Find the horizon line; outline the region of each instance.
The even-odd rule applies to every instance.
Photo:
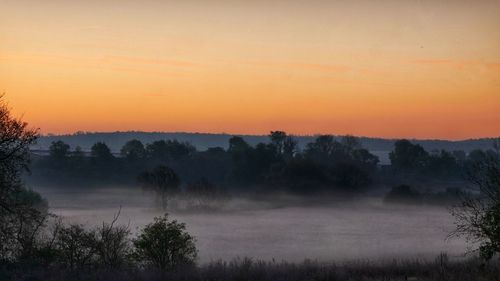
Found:
[[[40,137],[60,137],[81,135],[88,134],[113,134],[133,133],[156,134],[181,134],[204,135],[218,135],[259,137],[267,137],[269,134],[244,134],[221,132],[217,133],[211,132],[200,132],[178,131],[143,131],[137,130],[121,131],[76,131],[72,133],[52,133],[40,134]],[[365,136],[349,134],[320,133],[308,134],[297,134],[287,133],[287,135],[294,137],[315,137],[323,135],[330,135],[334,137],[353,136],[358,138],[392,140],[399,140],[404,139],[416,141],[441,141],[456,142],[467,141],[495,139],[500,139],[500,135],[496,136],[480,137],[472,137],[461,139],[451,139],[429,138],[398,137]],[[274,131],[280,131],[279,129]]]

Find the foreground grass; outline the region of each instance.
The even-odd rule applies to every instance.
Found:
[[[340,264],[311,261],[307,260],[301,263],[273,262],[258,261],[246,258],[234,260],[230,262],[219,261],[200,266],[194,266],[179,268],[175,271],[163,272],[152,269],[123,268],[117,269],[88,269],[70,270],[58,268],[35,268],[25,265],[2,265],[0,280],[45,280],[49,281],[76,280],[115,280],[126,281],[145,280],[150,281],[162,280],[183,281],[191,280],[196,281],[213,280],[228,281],[232,280],[243,281],[293,281],[298,280],[371,281],[380,280],[386,281],[399,280],[478,281],[500,281],[500,260],[494,260],[486,264],[475,258],[465,260],[449,261],[446,255],[441,255],[433,261],[413,260],[396,260],[389,262],[358,261]]]

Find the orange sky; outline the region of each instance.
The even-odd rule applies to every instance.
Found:
[[[500,1],[423,0],[419,1],[390,0],[384,1],[227,0],[139,1],[78,1],[50,0],[44,1],[2,0],[0,4],[0,87],[16,113],[45,133],[69,133],[77,131],[115,131],[120,130],[216,132],[262,134],[278,128],[296,134],[325,133],[388,137],[439,138],[454,139],[500,136]]]

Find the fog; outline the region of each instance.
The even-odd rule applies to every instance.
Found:
[[[453,229],[453,219],[446,208],[423,206],[399,206],[383,204],[381,199],[372,198],[346,202],[332,201],[326,204],[297,204],[301,200],[295,199],[294,204],[282,199],[275,202],[258,202],[254,200],[232,199],[221,209],[216,211],[170,211],[171,218],[187,223],[187,230],[196,237],[199,254],[199,261],[203,263],[218,259],[229,260],[239,257],[249,257],[268,260],[302,261],[307,258],[323,261],[340,261],[365,259],[378,260],[397,258],[433,258],[441,252],[446,252],[452,257],[461,257],[467,249],[465,241],[458,239],[446,240],[447,236]],[[111,221],[114,215],[121,209],[119,224],[129,224],[132,233],[163,213],[156,205],[154,196],[139,189],[125,188],[88,189],[84,190],[48,188],[36,188],[48,200],[52,212],[63,217],[67,221],[95,225],[104,221]]]

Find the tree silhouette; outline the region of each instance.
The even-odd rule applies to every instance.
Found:
[[[283,142],[283,157],[284,157],[286,161],[288,161],[293,158],[293,157],[298,150],[298,142],[292,137],[291,136],[287,136]]]
[[[0,259],[5,260],[29,257],[35,250],[35,241],[38,236],[40,227],[46,222],[47,214],[47,204],[38,193],[24,189],[20,174],[26,169],[29,162],[29,148],[36,140],[38,133],[36,129],[29,129],[27,123],[12,117],[9,108],[0,94],[0,242]]]
[[[287,138],[287,136],[286,132],[282,131],[271,131],[269,135],[270,140],[272,145],[275,147],[276,151],[276,153],[280,155],[283,154],[284,143]]]
[[[403,139],[395,142],[394,147],[394,151],[390,152],[389,156],[392,166],[396,169],[409,171],[410,170],[420,169],[424,167],[428,158],[428,154],[423,147],[417,144],[414,144],[407,140]]]
[[[352,154],[354,150],[361,149],[362,147],[361,143],[358,138],[350,135],[347,135],[342,137],[340,142],[344,148],[347,154]]]
[[[93,157],[99,161],[108,161],[114,158],[109,147],[103,142],[96,142],[91,148],[91,153],[92,157]]]
[[[250,146],[243,138],[236,136],[234,136],[229,139],[229,146],[228,151],[229,153],[234,155],[242,152],[245,151],[250,148]]]
[[[142,142],[138,140],[134,139],[129,141],[122,147],[121,151],[121,155],[125,157],[130,160],[136,160],[144,158],[146,155],[146,151],[144,146]]]
[[[309,158],[317,160],[321,163],[325,164],[330,160],[333,155],[336,148],[337,144],[333,136],[329,135],[321,135],[316,138],[314,142],[308,143],[305,150],[305,153]]]
[[[152,172],[144,172],[138,176],[137,180],[145,189],[149,189],[155,191],[160,197],[161,207],[165,209],[168,207],[168,203],[170,199],[174,196],[179,193],[180,179],[173,169],[166,166],[160,165],[155,168]]]
[[[180,142],[176,140],[170,140],[166,141],[161,139],[160,141],[156,141],[146,146],[147,155],[151,158],[159,160],[166,161],[178,160],[182,158],[191,154],[196,151],[195,147],[190,144],[186,142]]]
[[[69,154],[70,146],[62,141],[60,140],[58,141],[52,142],[49,148],[49,153],[53,160],[60,162],[64,160],[68,155]]]

